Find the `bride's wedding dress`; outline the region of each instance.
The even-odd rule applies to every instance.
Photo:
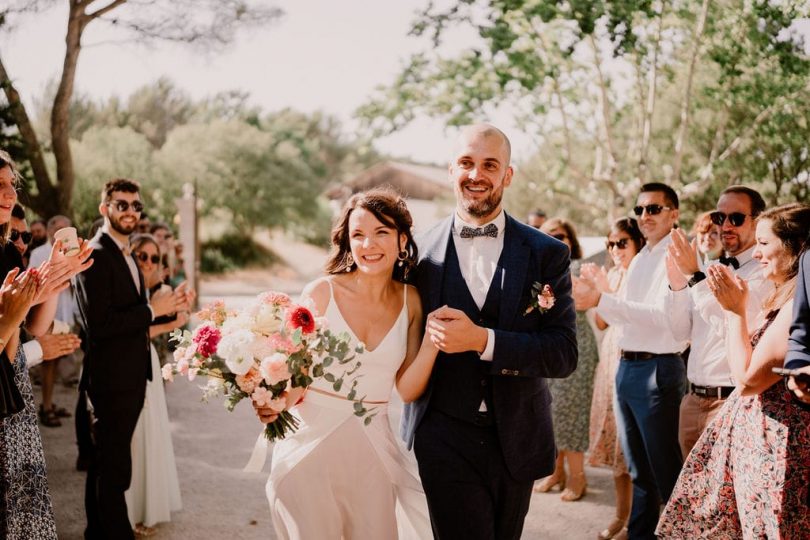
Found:
[[[407,300],[395,323],[377,347],[359,356],[357,397],[386,403],[366,406],[375,409],[376,415],[368,426],[354,414],[353,402],[331,394],[335,393],[330,384],[321,378],[315,381],[301,403],[292,411],[301,421],[300,429],[274,445],[271,473],[266,489],[275,529],[282,539],[424,539],[432,536],[425,497],[417,472],[402,453],[389,426],[388,404],[395,382],[396,373],[406,355],[408,328]],[[356,340],[334,299],[332,291],[326,315],[330,329],[336,333],[346,331]]]

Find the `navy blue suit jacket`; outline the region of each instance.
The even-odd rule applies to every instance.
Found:
[[[494,329],[495,345],[491,369],[494,417],[505,461],[511,475],[517,480],[530,480],[551,474],[556,456],[550,406],[551,398],[545,379],[566,377],[574,371],[577,363],[576,317],[571,290],[569,250],[565,244],[517,221],[507,215],[504,235],[502,291],[498,323]],[[416,283],[426,315],[440,307],[447,248],[451,238],[453,220],[451,216],[418,238],[420,259],[416,269]],[[432,394],[430,382],[425,392],[418,400],[405,406],[402,420],[401,433],[408,446],[412,446],[415,431],[426,411]],[[537,310],[525,315],[534,282],[550,285],[556,297],[555,306],[541,315]]]
[[[799,368],[810,365],[810,297],[810,258],[805,251],[801,258],[794,303],[793,319],[788,346],[788,350],[785,360],[785,366],[790,369]]]

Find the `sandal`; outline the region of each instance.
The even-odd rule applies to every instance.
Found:
[[[542,479],[539,483],[534,486],[533,491],[539,493],[545,493],[558,486],[561,491],[566,487],[566,475],[564,471],[562,474],[557,475],[553,474]]]
[[[143,524],[137,524],[133,530],[135,535],[141,537],[146,537],[153,536],[156,532],[156,528],[144,526]]]
[[[609,540],[621,538],[620,534],[624,532],[624,538],[626,538],[626,520],[615,518],[614,519],[608,526],[608,527],[600,532],[597,538],[600,540]]]
[[[58,418],[67,418],[71,417],[71,413],[66,409],[64,407],[60,407],[55,404],[53,404],[51,410],[55,413]]]
[[[38,414],[40,422],[47,427],[60,427],[62,424],[58,417],[56,413],[53,409],[46,410],[41,406],[40,406]]]
[[[580,499],[587,493],[587,481],[584,473],[580,473],[572,476],[570,481],[561,496],[561,500],[567,502],[572,502]],[[579,484],[579,489],[573,486]]]

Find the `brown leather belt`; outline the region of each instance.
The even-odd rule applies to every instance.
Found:
[[[700,397],[719,399],[725,399],[734,391],[734,387],[728,387],[700,386],[689,383],[689,392]]]

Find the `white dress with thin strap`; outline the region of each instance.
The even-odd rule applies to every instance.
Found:
[[[308,390],[303,401],[291,411],[300,421],[299,429],[274,445],[271,472],[266,488],[274,526],[281,539],[424,539],[432,536],[425,497],[417,471],[402,453],[389,426],[388,404],[365,405],[378,413],[367,427],[355,414],[352,401]],[[376,348],[359,356],[357,396],[369,401],[388,402],[394,387],[396,373],[406,356],[408,327],[408,310],[406,300],[398,317],[386,336]],[[330,284],[330,300],[325,314],[331,330],[336,333],[347,332],[358,340],[339,311]],[[335,394],[330,384],[322,379],[316,379],[311,388]]]

